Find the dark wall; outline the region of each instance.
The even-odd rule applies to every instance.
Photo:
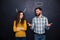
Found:
[[[59,28],[60,24],[59,26],[60,20],[60,0],[0,0],[0,5],[1,3],[0,8],[0,18],[1,16],[0,21],[0,38],[3,40],[5,39],[10,40],[14,40],[15,39],[14,36],[14,32],[12,31],[13,25],[13,21],[16,14],[18,10],[23,10],[25,12],[26,20],[31,23],[32,18],[35,16],[34,13],[34,8],[39,7],[40,6],[43,10],[43,15],[47,16],[49,20],[49,24],[51,21],[53,24],[50,29],[50,31],[49,29],[46,33],[47,37],[47,40],[55,40],[59,39],[60,35],[59,36],[60,32],[60,29],[59,31],[60,27]],[[33,38],[33,33],[29,28],[28,26],[27,37],[27,38],[32,40]]]

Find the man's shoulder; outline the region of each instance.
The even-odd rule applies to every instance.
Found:
[[[43,18],[47,19],[46,15],[45,17],[44,15]]]
[[[36,17],[32,18],[35,19],[36,19]]]

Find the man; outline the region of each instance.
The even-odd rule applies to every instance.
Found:
[[[40,7],[36,7],[38,8],[35,8],[35,15],[37,16],[32,19],[32,24],[28,23],[30,27],[31,26],[32,26],[31,29],[33,29],[34,33],[35,33],[34,36],[34,40],[45,40],[45,29],[49,29],[49,28],[52,24],[53,23],[48,24],[48,20],[47,17],[43,16],[42,13],[42,9]]]

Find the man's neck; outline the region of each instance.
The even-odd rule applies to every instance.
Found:
[[[42,14],[41,14],[37,17],[41,18],[42,16]]]

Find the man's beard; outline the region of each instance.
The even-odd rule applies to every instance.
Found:
[[[37,17],[41,15],[39,13],[38,15],[36,14]]]

